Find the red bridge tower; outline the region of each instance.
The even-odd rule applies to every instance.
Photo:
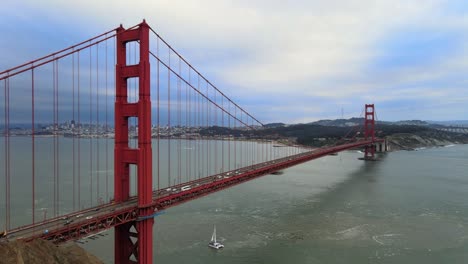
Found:
[[[365,107],[365,117],[364,130],[364,134],[365,140],[369,140],[371,139],[373,143],[375,140],[375,113],[374,104],[366,104]],[[365,154],[364,159],[367,160],[375,160],[375,147],[374,143],[369,145],[365,146]]]
[[[115,119],[114,194],[116,204],[129,199],[130,191],[130,165],[137,165],[138,218],[143,220],[124,224],[115,227],[115,263],[121,264],[128,263],[152,263],[152,250],[153,246],[152,231],[154,220],[151,216],[153,212],[151,205],[152,199],[152,160],[151,137],[151,116],[150,83],[149,42],[149,27],[144,20],[137,28],[126,30],[121,26],[117,31],[117,51],[116,79]],[[139,43],[139,52],[140,60],[138,64],[132,65],[126,65],[127,43],[135,41]],[[138,125],[138,148],[129,148],[128,128],[130,117],[136,117]],[[128,97],[127,82],[129,78],[139,78],[139,92],[138,103],[128,103]]]

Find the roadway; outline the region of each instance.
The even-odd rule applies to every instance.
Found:
[[[155,213],[165,209],[206,195],[258,177],[278,171],[310,160],[339,152],[344,150],[361,147],[371,144],[373,142],[369,140],[345,144],[339,146],[317,149],[265,162],[260,163],[183,183],[158,190],[153,190],[153,206]],[[105,230],[117,225],[133,221],[138,221],[138,216],[137,197],[135,196],[124,202],[118,203],[112,202],[50,219],[10,230],[1,240],[22,239],[28,240],[39,237],[52,240],[57,243],[73,239],[78,239],[85,236]]]

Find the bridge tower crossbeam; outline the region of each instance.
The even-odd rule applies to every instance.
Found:
[[[115,227],[115,263],[119,264],[132,263],[152,263],[152,253],[153,245],[152,230],[154,219],[149,217],[152,213],[152,160],[151,137],[151,116],[150,83],[149,42],[149,27],[144,20],[138,27],[126,30],[121,26],[117,30],[117,44],[116,51],[117,55],[116,76],[115,123],[114,190],[115,202],[120,203],[128,200],[130,196],[130,165],[136,165],[137,175],[138,218],[143,220],[132,222]],[[134,65],[126,65],[127,46],[128,42],[139,42],[139,63]],[[129,135],[128,130],[130,117],[136,117],[138,121],[138,148],[129,148]],[[128,100],[127,82],[129,78],[138,78],[138,86],[139,92],[138,101],[131,104]]]

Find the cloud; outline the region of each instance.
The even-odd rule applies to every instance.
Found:
[[[262,120],[287,122],[324,117],[335,117],[344,105],[349,113],[358,113],[364,102],[378,102],[392,110],[392,103],[404,109],[397,101],[409,102],[419,96],[417,102],[422,108],[435,103],[435,99],[450,101],[455,93],[464,93],[466,82],[463,73],[468,71],[468,63],[466,5],[463,1],[410,0],[404,1],[377,0],[319,1],[216,1],[212,0],[186,1],[94,1],[85,0],[76,2],[50,0],[42,2],[27,0],[17,4],[10,3],[6,10],[15,10],[18,15],[10,18],[27,21],[28,13],[51,17],[54,25],[61,24],[60,32],[68,29],[67,40],[75,34],[79,37],[93,35],[123,23],[126,27],[139,23],[143,18],[202,73],[225,93],[233,97],[255,115],[262,115]],[[468,110],[458,111],[459,103],[451,106],[457,117],[451,117],[449,112],[439,116],[443,119],[462,119],[468,115]],[[387,117],[394,119],[405,118],[404,114],[398,113]],[[421,119],[427,119],[429,115],[421,110]],[[258,104],[262,106],[260,113],[256,114]],[[310,101],[314,101],[314,106],[310,108]],[[50,31],[51,24],[45,25]],[[269,104],[264,103],[266,97]]]

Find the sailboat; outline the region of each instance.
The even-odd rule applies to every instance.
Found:
[[[211,241],[209,242],[208,246],[213,248],[215,249],[219,249],[224,248],[224,245],[216,241],[216,226],[214,226],[214,231],[212,235]]]

